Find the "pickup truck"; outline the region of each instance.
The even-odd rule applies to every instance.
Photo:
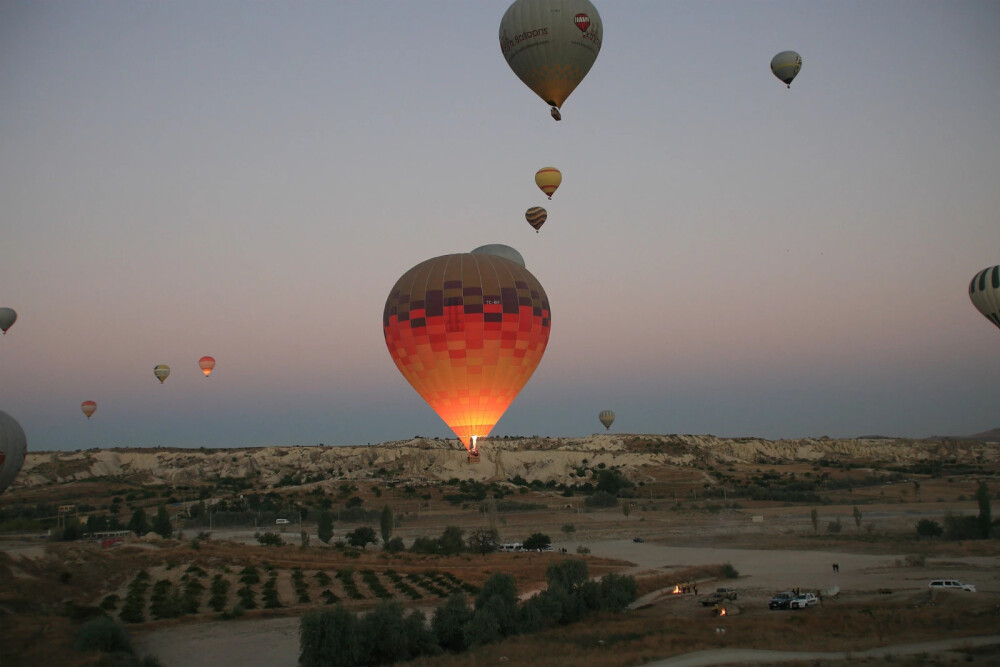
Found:
[[[720,603],[726,600],[736,600],[738,596],[736,589],[730,588],[717,588],[716,591],[701,599],[699,601],[702,606],[711,606],[715,604]]]

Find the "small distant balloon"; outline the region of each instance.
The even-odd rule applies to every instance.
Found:
[[[26,438],[23,430],[18,422],[7,413],[0,411],[0,494],[9,487],[17,476],[23,465],[26,452]]]
[[[974,306],[989,320],[996,326],[1000,328],[1000,264],[983,270],[976,274],[969,285],[969,296]]]
[[[785,83],[788,88],[801,69],[802,65],[802,59],[800,55],[794,51],[784,51],[774,56],[771,62],[771,70],[778,79]]]
[[[528,223],[538,232],[547,219],[547,211],[541,207],[532,207],[526,210],[525,217]]]
[[[10,327],[14,324],[17,318],[17,313],[12,308],[4,307],[0,307],[0,331],[1,329],[4,335]]]
[[[89,421],[92,415],[96,412],[97,408],[96,402],[92,401],[84,401],[81,405],[81,410],[86,416]]]
[[[155,366],[153,370],[155,377],[159,380],[162,385],[170,373],[170,369],[168,365],[160,364]]]
[[[216,364],[216,360],[210,356],[203,356],[199,361],[199,365],[205,377],[209,377],[211,374]]]
[[[611,410],[602,410],[599,414],[599,420],[606,428],[608,431],[615,420],[615,413]]]
[[[535,177],[536,185],[551,199],[554,193],[560,185],[562,180],[561,172],[556,167],[544,167],[536,172]]]

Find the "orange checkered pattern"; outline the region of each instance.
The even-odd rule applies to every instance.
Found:
[[[472,435],[485,438],[532,375],[544,353],[550,333],[550,307],[542,286],[530,272],[513,262],[495,255],[465,253],[442,256],[425,261],[406,272],[391,290],[384,309],[383,326],[387,348],[401,373],[469,449]]]

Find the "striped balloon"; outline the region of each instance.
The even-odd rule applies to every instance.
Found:
[[[560,185],[562,180],[562,176],[560,171],[554,167],[544,167],[536,172],[535,179],[536,185],[551,199],[553,194]]]
[[[547,219],[547,211],[541,207],[532,207],[526,210],[525,217],[528,223],[538,232]]]
[[[606,427],[606,430],[609,430],[615,419],[615,413],[611,410],[604,410],[599,413],[599,419],[602,424]]]
[[[969,285],[969,294],[973,304],[983,315],[1000,328],[1000,266],[994,266],[978,272]]]

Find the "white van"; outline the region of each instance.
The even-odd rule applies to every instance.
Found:
[[[276,524],[279,525],[283,525],[288,524],[290,523],[288,519],[280,518],[276,520]]]
[[[956,580],[933,580],[929,582],[928,587],[932,589],[962,590],[972,592],[976,592],[976,587],[971,584],[964,584]]]

